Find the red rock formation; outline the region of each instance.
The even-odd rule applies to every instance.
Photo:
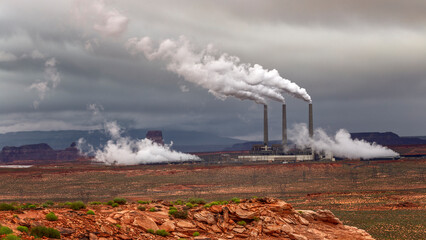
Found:
[[[37,225],[42,225],[58,229],[62,234],[62,239],[175,239],[179,238],[196,239],[287,239],[291,240],[328,239],[369,240],[373,239],[368,233],[363,230],[344,225],[330,211],[324,210],[315,211],[305,210],[294,210],[291,205],[281,200],[272,198],[243,200],[238,204],[233,203],[209,208],[199,206],[188,210],[188,219],[176,219],[168,214],[169,207],[167,203],[160,201],[147,205],[146,210],[154,207],[160,211],[155,212],[138,210],[139,204],[128,204],[113,208],[109,206],[89,206],[95,213],[95,215],[85,215],[87,209],[75,211],[69,209],[55,208],[37,210],[15,211],[6,211],[0,212],[0,224],[13,229],[16,234],[21,235],[22,239],[31,239],[28,235],[20,233],[15,228],[20,225],[31,227]],[[149,228],[155,230],[162,229],[170,233],[169,237],[162,237],[147,232]],[[59,217],[58,221],[47,221],[44,215],[52,211]],[[199,232],[200,236],[192,237],[194,232]],[[184,206],[174,206],[181,210]]]
[[[157,143],[161,145],[164,145],[164,141],[162,135],[162,131],[156,130],[154,131],[148,131],[146,135],[146,138],[152,140],[152,141]]]
[[[40,144],[26,145],[19,147],[4,147],[0,153],[0,162],[7,163],[11,163],[15,161],[23,162],[30,160],[38,162],[61,161],[69,161],[79,159],[80,155],[75,143],[72,143],[70,147],[69,147],[64,150],[55,150],[51,148],[48,144],[42,143]]]

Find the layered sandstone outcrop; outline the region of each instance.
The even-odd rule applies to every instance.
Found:
[[[143,205],[137,203],[122,205],[116,208],[104,205],[88,206],[88,208],[94,211],[96,215],[86,215],[86,209],[75,211],[68,209],[54,208],[35,210],[0,212],[0,224],[15,229],[20,225],[30,227],[40,225],[56,228],[62,233],[62,239],[157,239],[256,239],[289,239],[293,240],[332,239],[369,240],[373,239],[366,231],[357,228],[345,225],[328,210],[311,211],[307,210],[296,210],[289,204],[281,200],[272,198],[261,198],[259,199],[243,200],[238,204],[234,203],[222,205],[215,205],[207,208],[202,205],[188,209],[188,217],[184,219],[178,219],[170,216],[168,212],[171,206],[170,202],[158,201],[144,205],[145,209],[137,208]],[[52,210],[59,217],[58,221],[47,221],[44,216]],[[169,236],[163,237],[150,233],[161,229],[168,232]],[[29,239],[26,234],[22,234],[15,230],[15,234],[20,234],[25,239]],[[184,210],[185,206],[174,206],[179,210]],[[194,237],[195,232],[199,232],[199,236]],[[148,211],[155,208],[157,211]]]

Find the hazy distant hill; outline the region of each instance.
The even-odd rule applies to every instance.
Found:
[[[362,133],[351,133],[351,139],[361,139],[371,143],[375,142],[378,144],[388,146],[405,145],[409,145],[426,144],[426,137],[401,137],[396,134],[392,132],[386,132],[382,133],[378,132],[366,132]],[[232,146],[225,149],[225,150],[230,151],[235,151],[250,150],[254,144],[263,144],[263,141],[251,141],[249,142],[236,143]],[[279,140],[275,140],[273,141],[269,141],[269,144],[279,144],[282,142]],[[291,145],[291,142],[288,143]]]
[[[381,145],[391,146],[394,145],[409,145],[422,144],[426,144],[426,140],[418,137],[401,137],[396,134],[392,132],[386,132],[382,133],[378,132],[365,132],[363,133],[351,133],[351,136],[354,140],[355,138],[360,139],[362,139],[369,142],[375,142]]]
[[[18,146],[41,143],[47,143],[54,149],[64,149],[69,146],[72,142],[77,142],[79,138],[84,138],[90,144],[97,147],[106,143],[110,139],[104,132],[99,130],[93,131],[84,131],[68,130],[66,131],[37,131],[19,132],[0,134],[0,149],[6,146]],[[163,136],[165,143],[169,144],[172,140],[174,142],[173,149],[186,152],[219,151],[234,144],[241,142],[241,140],[218,136],[213,134],[203,132],[175,130],[163,130]],[[153,129],[133,129],[123,133],[124,136],[129,136],[134,139],[138,138],[139,139],[145,138],[147,131]]]
[[[414,136],[417,138],[424,140],[426,140],[426,136]]]
[[[84,131],[69,130],[65,131],[35,131],[0,134],[0,149],[6,146],[19,146],[31,144],[45,143],[49,144],[52,148],[57,150],[67,148],[73,142],[77,142],[79,138],[84,138],[90,144],[97,147],[106,143],[110,139],[104,132],[99,130],[93,131]],[[227,150],[231,151],[242,150],[249,150],[253,144],[262,144],[262,141],[257,141],[245,142],[241,140],[218,136],[214,134],[194,131],[170,130],[163,130],[163,136],[165,143],[169,144],[173,140],[173,149],[186,152],[197,152],[218,151]],[[366,133],[351,133],[352,138],[364,139],[369,142],[375,142],[379,144],[388,146],[395,145],[422,144],[426,144],[426,137],[401,137],[394,133],[390,132],[381,133],[377,132],[368,132]],[[140,139],[145,138],[147,131],[153,129],[135,129],[128,130],[122,135],[129,136],[134,139]],[[281,140],[273,140],[269,144],[280,144]]]

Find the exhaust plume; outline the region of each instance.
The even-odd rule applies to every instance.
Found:
[[[94,150],[93,151],[96,160],[107,164],[130,165],[167,162],[188,161],[194,161],[201,160],[196,156],[176,151],[170,149],[172,143],[169,145],[161,145],[154,142],[149,139],[136,139],[136,140],[121,136],[122,130],[116,122],[107,122],[105,125],[105,130],[111,138],[102,149]],[[84,139],[79,139],[78,149],[93,149],[91,146],[87,147],[81,146],[85,143]]]
[[[320,129],[315,130],[313,138],[310,138],[308,129],[306,124],[296,124],[289,132],[289,139],[300,148],[311,147],[316,151],[323,151],[327,153],[332,153],[334,156],[354,159],[359,158],[368,159],[380,157],[394,157],[399,156],[399,154],[390,149],[375,143],[370,143],[363,140],[351,139],[350,134],[347,130],[341,129],[336,133],[334,137],[331,137],[326,134],[324,130]]]
[[[44,81],[38,82],[39,83],[34,83],[28,88],[36,90],[38,94],[38,99],[34,101],[33,102],[34,109],[38,109],[39,106],[41,101],[45,98],[46,94],[51,90],[56,88],[60,82],[61,78],[58,71],[57,72],[56,63],[56,59],[54,58],[50,58],[45,62],[44,77]]]
[[[161,42],[158,48],[154,49],[151,39],[148,36],[141,39],[135,38],[129,39],[126,45],[129,51],[133,54],[143,53],[148,60],[160,59],[166,62],[168,70],[177,74],[186,80],[209,90],[213,95],[222,100],[226,99],[229,95],[242,100],[252,100],[259,104],[266,104],[266,99],[268,99],[280,102],[285,102],[285,98],[281,94],[285,92],[295,97],[311,102],[311,98],[305,89],[290,81],[281,77],[277,70],[268,70],[257,64],[253,65],[249,64],[241,63],[239,58],[235,56],[231,56],[225,53],[218,56],[217,51],[210,45],[198,52],[185,37],[181,37],[177,40],[168,39]]]
[[[92,1],[82,0],[75,0],[74,3],[75,4],[74,15],[82,24],[87,24],[87,21],[91,23],[94,30],[104,35],[117,37],[123,33],[127,28],[129,20],[125,15],[121,14],[118,10],[111,7],[107,6],[104,0],[96,0]],[[91,45],[89,41],[89,46]]]

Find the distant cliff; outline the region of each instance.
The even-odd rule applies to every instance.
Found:
[[[80,157],[79,152],[77,148],[75,143],[72,143],[71,146],[63,150],[56,150],[52,149],[49,145],[45,143],[38,144],[26,145],[18,147],[10,147],[8,146],[4,147],[0,153],[0,162],[5,163],[9,163],[17,161],[31,161],[29,160],[38,161],[69,161],[76,160]]]
[[[392,132],[382,132],[384,133],[376,132],[364,132],[362,133],[350,133],[352,139],[364,140],[371,143],[375,142],[375,143],[386,146],[414,145],[422,145],[426,144],[426,140],[419,137],[401,137],[396,134]],[[260,141],[253,141],[240,143],[235,144],[230,147],[223,149],[226,151],[237,151],[250,150],[253,145],[258,144],[264,144]],[[268,142],[271,144],[280,144],[282,140],[274,140]],[[293,144],[290,140],[289,145]]]
[[[351,133],[351,138],[354,139],[360,139],[364,140],[368,142],[375,142],[378,144],[388,146],[403,145],[407,145],[426,144],[426,140],[420,139],[422,138],[412,137],[401,137],[396,134],[392,132],[382,132],[384,133],[376,132],[364,132],[362,133]]]

